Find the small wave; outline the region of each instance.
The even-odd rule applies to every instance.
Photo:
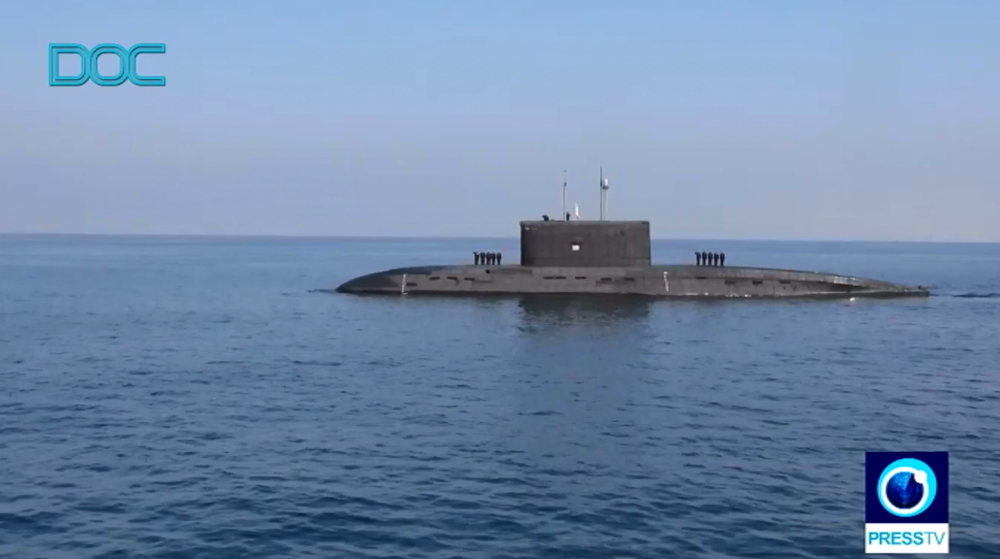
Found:
[[[992,292],[990,293],[973,293],[953,294],[952,297],[961,298],[1000,298],[1000,293]]]
[[[342,365],[342,362],[334,361],[329,361],[307,360],[304,361],[300,360],[292,360],[292,363],[296,365],[318,366],[329,367],[338,367]]]
[[[336,293],[336,289],[330,289],[326,288],[328,289],[311,289],[307,291],[310,293],[325,293],[329,294]]]

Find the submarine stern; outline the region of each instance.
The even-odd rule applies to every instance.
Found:
[[[398,268],[364,275],[350,280],[337,287],[336,291],[340,293],[405,293],[408,281],[407,277],[425,277],[447,266],[420,266],[418,267]]]
[[[340,293],[370,293],[398,291],[399,289],[392,277],[384,272],[377,272],[358,277],[350,280],[337,287],[336,291]]]

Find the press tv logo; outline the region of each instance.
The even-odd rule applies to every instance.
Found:
[[[142,54],[159,54],[167,52],[165,44],[159,43],[142,43],[126,49],[120,45],[107,43],[98,45],[92,49],[88,49],[82,45],[70,43],[51,43],[49,47],[49,86],[81,86],[91,80],[99,86],[119,86],[127,80],[138,86],[164,86],[167,80],[162,76],[142,76],[137,72],[137,57]],[[80,73],[75,76],[61,76],[59,68],[60,55],[75,55],[80,57]],[[119,70],[117,74],[109,76],[101,75],[98,68],[98,59],[103,55],[113,55],[119,58]]]
[[[949,553],[948,494],[948,452],[867,452],[865,466],[865,553]]]

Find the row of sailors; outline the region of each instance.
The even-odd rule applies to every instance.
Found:
[[[725,262],[725,253],[700,252],[696,252],[696,266],[724,266]]]
[[[502,262],[502,254],[497,251],[487,251],[485,252],[474,252],[475,265],[500,265]]]

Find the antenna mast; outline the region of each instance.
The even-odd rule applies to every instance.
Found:
[[[560,216],[560,220],[565,220],[567,215],[566,208],[566,191],[567,187],[566,170],[564,170],[564,179],[562,191],[562,212]]]
[[[609,201],[609,193],[610,187],[608,178],[604,178],[602,185],[602,191],[604,194],[604,207],[605,205],[604,213],[606,219],[610,220]]]
[[[604,221],[604,190],[603,186],[604,182],[603,177],[603,166],[601,166],[600,169],[599,187],[600,193],[600,209],[599,211],[600,221]]]
[[[608,181],[609,180],[603,177],[603,166],[601,166],[600,173],[600,180],[599,184],[600,192],[600,220],[603,222],[608,215],[607,206],[608,206],[607,199],[609,187]]]

